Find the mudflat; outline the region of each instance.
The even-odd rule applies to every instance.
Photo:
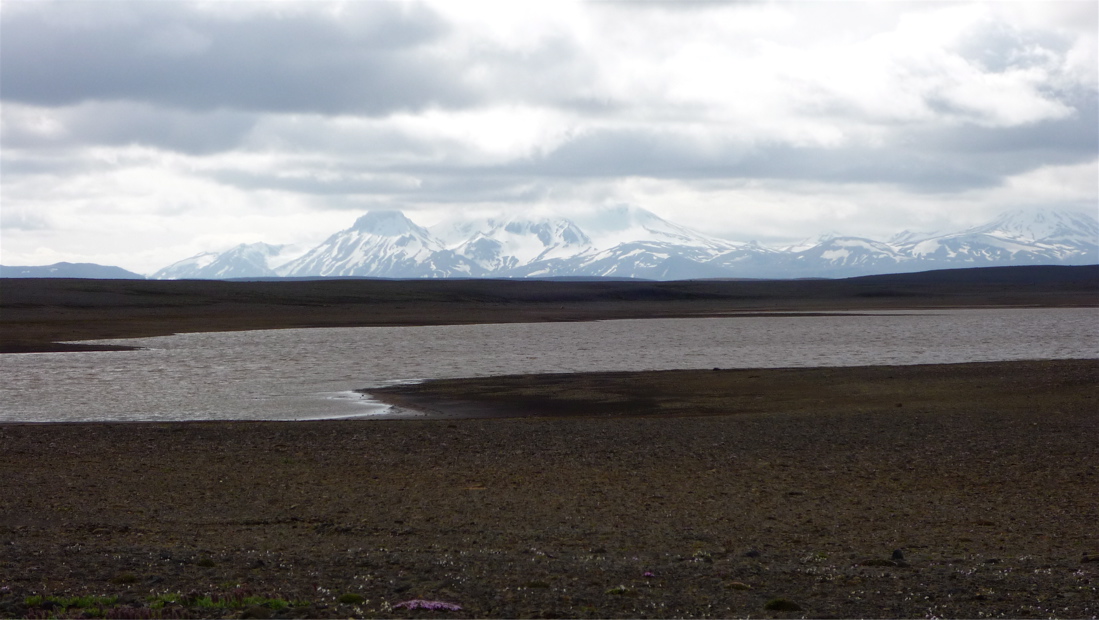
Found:
[[[686,371],[520,376],[444,381],[376,390],[373,394],[422,415],[415,419],[342,421],[0,425],[0,616],[7,617],[891,617],[1092,617],[1099,614],[1099,359],[920,366]],[[4,280],[0,285],[0,348],[5,351],[73,350],[62,341],[227,329],[693,316],[753,312],[1022,305],[1091,306],[1099,305],[1099,268],[1014,268],[834,281],[661,283],[339,282],[260,283]]]

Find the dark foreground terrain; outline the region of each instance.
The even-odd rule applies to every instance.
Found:
[[[71,351],[111,348],[103,345],[57,344],[64,341],[155,336],[183,332],[286,328],[491,323],[706,316],[732,312],[751,312],[1005,306],[1091,306],[1099,304],[1099,265],[1072,267],[1044,266],[951,270],[833,280],[639,282],[605,281],[586,282],[513,280],[329,280],[248,282],[34,279],[0,279],[0,352]]]
[[[383,398],[436,410],[439,419],[278,423],[0,424],[0,616],[226,617],[731,617],[1093,617],[1099,614],[1099,360],[928,366],[549,375],[439,382],[384,390]],[[421,598],[462,607],[458,611],[407,610],[399,605]]]
[[[0,424],[0,617],[804,617],[1096,617],[1099,608],[1099,359],[952,365],[814,369],[723,370],[523,376],[438,382],[378,390],[377,397],[429,414],[421,419],[271,423]],[[173,282],[0,279],[0,352],[26,352],[105,347],[61,342],[194,331],[371,325],[408,325],[717,315],[722,313],[986,306],[1099,306],[1099,267],[963,270],[833,281],[765,282],[546,282],[456,281]]]

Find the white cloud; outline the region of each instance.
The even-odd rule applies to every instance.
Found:
[[[677,221],[739,240],[797,240],[832,228],[875,237],[905,228],[965,226],[1014,206],[1095,203],[1097,110],[1096,7],[1094,2],[684,3],[481,2],[287,2],[271,3],[4,3],[0,143],[3,152],[4,262],[62,255],[149,272],[188,254],[250,241],[314,243],[372,207],[403,208],[429,219],[457,211],[529,210],[566,214],[598,204],[634,203]]]

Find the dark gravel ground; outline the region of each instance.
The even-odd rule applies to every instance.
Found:
[[[760,393],[788,394],[750,408],[712,402],[713,392],[729,394],[729,372],[643,373],[590,376],[507,379],[497,389],[549,390],[530,403],[589,399],[591,416],[511,408],[511,414],[534,413],[535,417],[317,422],[0,425],[0,616],[231,617],[742,617],[1095,617],[1099,610],[1099,360],[925,367],[752,372]],[[507,398],[486,399],[483,383],[446,387],[449,400],[483,401],[487,413],[503,415]],[[628,384],[649,386],[649,404],[609,413],[599,407]],[[459,611],[406,610],[396,605],[416,598],[460,604]],[[865,390],[841,400],[833,395],[839,383]],[[704,414],[690,416],[692,397]]]

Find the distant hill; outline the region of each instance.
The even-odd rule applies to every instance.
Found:
[[[71,278],[94,279],[128,279],[145,280],[145,276],[114,266],[107,266],[90,263],[76,263],[60,262],[52,265],[42,266],[6,266],[0,265],[0,278]]]

